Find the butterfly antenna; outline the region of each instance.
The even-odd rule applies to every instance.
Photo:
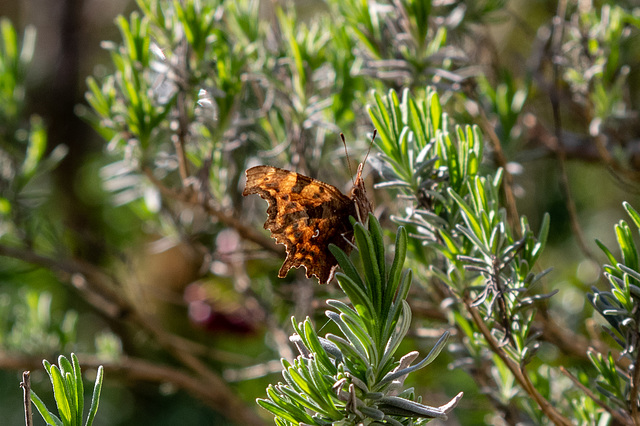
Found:
[[[370,144],[366,154],[362,163],[365,164],[373,144],[377,135],[377,129],[374,128]]]
[[[343,133],[340,133],[341,140],[342,140],[345,151],[346,157],[350,175],[353,183],[353,175],[350,163],[350,159],[348,153],[347,147],[346,145],[346,141],[345,137]]]

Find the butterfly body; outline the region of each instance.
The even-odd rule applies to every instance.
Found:
[[[361,175],[363,164],[360,164],[354,185],[348,196],[344,194],[334,186],[294,172],[270,166],[257,166],[246,170],[247,182],[243,195],[258,194],[268,202],[267,217],[264,228],[269,230],[277,243],[285,245],[287,253],[286,259],[279,272],[279,277],[285,277],[290,268],[305,266],[307,277],[316,276],[321,283],[329,283],[335,272],[338,263],[328,249],[329,244],[334,244],[346,252],[350,252],[353,233],[349,217],[352,216],[361,222],[365,222],[373,207],[366,196],[365,186]]]

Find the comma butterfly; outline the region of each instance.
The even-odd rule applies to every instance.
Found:
[[[262,165],[250,168],[246,171],[247,181],[243,196],[256,193],[268,202],[267,219],[263,227],[269,230],[277,243],[285,245],[287,254],[278,276],[283,279],[291,268],[305,266],[307,279],[316,276],[321,284],[330,283],[337,267],[337,261],[327,247],[332,243],[347,253],[351,251],[353,232],[349,217],[352,216],[364,224],[373,206],[366,196],[364,182],[362,178],[363,162],[358,167],[354,184],[348,196],[343,194],[334,186],[294,172],[275,167]]]

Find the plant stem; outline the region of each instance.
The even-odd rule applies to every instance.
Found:
[[[33,422],[32,416],[32,412],[30,394],[30,371],[23,371],[23,379],[20,385],[23,389],[23,400],[25,416],[25,426],[32,426]]]
[[[516,379],[520,385],[538,405],[544,414],[556,425],[571,426],[572,422],[556,410],[534,387],[524,369],[510,358],[500,346],[487,327],[477,309],[471,306],[471,301],[465,298],[464,303],[467,310],[493,352],[501,359]]]
[[[638,387],[640,379],[640,373],[639,369],[640,363],[640,352],[636,348],[636,353],[637,353],[634,365],[633,375],[631,381],[631,386],[629,396],[629,403],[631,407],[631,415],[636,426],[640,425],[640,414],[638,410]]]
[[[596,404],[608,412],[622,425],[632,425],[635,423],[628,416],[626,413],[613,409],[613,408],[601,401],[595,393],[585,386],[564,367],[560,366],[560,371],[567,377],[582,391]]]

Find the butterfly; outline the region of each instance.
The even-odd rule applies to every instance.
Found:
[[[264,228],[269,230],[277,243],[285,245],[287,254],[278,276],[283,279],[291,268],[305,267],[307,279],[314,276],[323,284],[330,282],[334,275],[337,267],[337,261],[329,250],[329,244],[334,244],[348,254],[352,249],[353,229],[348,217],[352,216],[360,222],[365,223],[373,207],[366,195],[362,172],[366,159],[358,167],[356,177],[350,192],[347,196],[334,186],[289,170],[263,165],[250,168],[246,171],[247,183],[242,195],[257,194],[268,202],[267,217]]]

